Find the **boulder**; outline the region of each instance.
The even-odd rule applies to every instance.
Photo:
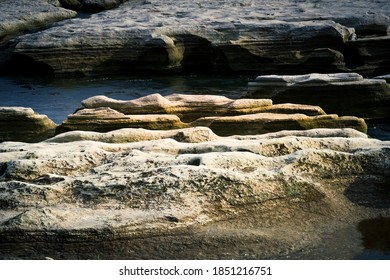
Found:
[[[17,107],[0,107],[0,124],[1,128],[0,135],[0,142],[9,141],[36,142],[44,140],[53,136],[57,125],[46,116],[35,113],[31,108]]]
[[[385,118],[390,116],[388,108],[390,100],[390,85],[383,79],[366,79],[356,73],[314,74],[283,76],[273,75],[259,76],[252,82],[248,83],[248,93],[243,95],[244,98],[271,98],[275,103],[292,102],[309,104],[321,106],[327,113],[336,113],[342,115],[351,115],[369,119],[376,118]]]
[[[0,198],[0,247],[9,248],[1,251],[3,258],[26,257],[26,246],[34,248],[45,242],[44,254],[57,258],[72,258],[71,251],[61,251],[62,256],[50,246],[60,243],[62,247],[77,243],[76,255],[80,258],[85,250],[89,250],[96,245],[80,246],[86,242],[104,244],[118,240],[127,241],[126,252],[117,249],[129,259],[142,256],[161,258],[171,257],[170,248],[180,257],[184,255],[181,249],[187,237],[197,244],[189,245],[186,258],[202,257],[198,253],[205,251],[195,240],[199,238],[215,245],[218,241],[211,230],[218,221],[227,220],[231,223],[251,217],[259,217],[261,228],[248,224],[240,226],[241,243],[245,243],[245,231],[257,240],[255,244],[270,245],[272,250],[260,250],[255,256],[270,257],[288,248],[293,252],[322,241],[324,233],[329,229],[335,232],[364,218],[390,214],[388,194],[380,189],[389,187],[390,143],[355,135],[351,138],[335,137],[340,131],[333,133],[329,131],[329,137],[314,138],[294,135],[253,140],[242,140],[225,138],[199,143],[180,143],[172,139],[165,139],[132,143],[105,143],[93,141],[79,141],[63,143],[45,142],[31,144],[12,142],[3,143],[1,151]],[[105,252],[102,247],[93,258],[106,257],[112,247],[107,247]],[[156,251],[154,240],[171,245]],[[223,231],[223,242],[235,244],[229,237],[229,231]],[[301,233],[295,238],[286,238],[286,231]],[[210,258],[217,258],[223,250],[216,248]],[[17,248],[22,242],[24,251]],[[299,223],[296,229],[290,224]],[[284,237],[285,243],[277,242]],[[206,227],[211,232],[202,231]]]
[[[223,96],[203,95],[192,95],[174,94],[163,97],[159,94],[153,94],[133,100],[117,100],[102,96],[95,96],[82,101],[83,108],[68,117],[56,131],[61,132],[76,130],[84,130],[102,132],[106,132],[122,128],[142,128],[162,130],[175,129],[198,126],[210,127],[216,134],[225,136],[237,134],[258,134],[287,129],[295,130],[300,129],[325,128],[353,128],[363,132],[367,132],[367,127],[364,120],[353,117],[339,117],[335,115],[327,115],[320,107],[316,106],[293,104],[283,104],[273,105],[270,99],[242,99],[234,100]]]

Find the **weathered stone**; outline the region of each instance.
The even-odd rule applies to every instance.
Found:
[[[290,215],[296,206],[303,209],[311,215],[321,215],[320,220],[310,219],[300,226],[300,233],[321,234],[318,224],[330,220],[344,221],[344,225],[370,215],[388,215],[390,205],[382,190],[380,198],[374,194],[389,183],[390,143],[358,136],[353,138],[333,137],[331,132],[329,138],[317,138],[293,136],[278,138],[250,140],[224,139],[201,143],[182,143],[169,139],[122,144],[112,144],[90,141],[80,141],[64,143],[46,143],[31,144],[8,142],[2,146],[1,155],[0,199],[1,203],[0,234],[2,243],[10,242],[63,241],[89,241],[120,239],[132,240],[178,233],[177,230],[247,215],[266,217],[266,213],[279,213],[275,224],[288,220],[295,224],[301,217]],[[286,202],[287,212],[282,215],[275,201]],[[286,231],[273,231],[272,241],[282,237],[278,233]],[[326,208],[319,213],[312,209],[320,210],[319,204]],[[273,221],[268,219],[268,229]]]
[[[276,75],[262,76],[257,77],[253,82],[249,82],[249,91],[243,97],[271,98],[275,103],[292,102],[317,105],[321,107],[328,113],[336,113],[342,115],[351,115],[366,118],[384,118],[390,116],[388,108],[390,100],[390,86],[384,79],[364,79],[361,75],[354,73],[338,73],[334,74],[313,74],[290,76],[280,76]]]
[[[272,3],[263,0],[249,1],[244,3],[237,1],[166,1],[162,3],[153,1],[129,1],[118,8],[93,15],[87,18],[77,18],[41,32],[20,37],[13,53],[15,58],[9,67],[25,69],[28,64],[41,65],[41,72],[59,75],[76,74],[88,75],[124,72],[128,73],[153,72],[175,73],[179,71],[188,72],[240,72],[262,74],[301,74],[309,72],[331,73],[350,70],[372,75],[385,74],[388,63],[387,38],[390,22],[389,3],[385,0],[367,2],[363,0],[344,2],[334,0],[320,2],[313,0],[302,2],[291,0]],[[62,0],[75,9],[89,6],[99,10],[117,6],[123,0]],[[369,36],[382,36],[382,39],[373,39]],[[367,49],[370,55],[364,54]]]
[[[348,43],[348,53],[350,57],[347,56],[346,59],[350,65],[349,67],[353,68],[353,70],[360,73],[365,76],[374,77],[372,76],[382,75],[390,72],[390,60],[389,56],[390,42],[390,36],[379,36],[375,37],[360,38],[355,40]]]
[[[284,114],[262,113],[257,114],[223,117],[209,117],[201,118],[192,123],[192,125],[203,126],[209,127],[212,131],[221,136],[255,134],[260,134],[280,131],[288,129],[291,130],[303,130],[317,128],[352,128],[365,133],[367,132],[367,126],[364,120],[356,117],[340,117],[336,115],[328,115],[312,116],[312,117],[302,114]]]
[[[162,114],[136,115],[126,115],[110,108],[104,107],[93,109],[82,109],[71,115],[58,127],[57,131],[61,132],[73,130],[79,130],[92,131],[105,132],[123,128],[140,128],[162,130],[186,127],[187,125],[181,122],[181,121],[176,115]]]
[[[0,142],[7,141],[37,142],[38,142],[53,136],[57,125],[53,122],[45,115],[41,115],[34,112],[31,108],[15,107],[0,107]]]
[[[91,108],[108,107],[125,114],[173,114],[178,116],[184,122],[190,122],[204,116],[232,115],[261,112],[272,106],[272,101],[263,99],[259,100],[254,99],[248,100],[249,99],[233,100],[223,96],[209,95],[194,95],[174,94],[163,97],[159,94],[153,94],[138,99],[126,101],[112,99],[104,96],[95,96],[83,101],[82,104],[85,108]]]
[[[384,75],[375,77],[375,79],[382,79],[387,81],[387,83],[390,83],[390,74],[386,75]]]
[[[135,129],[131,128],[127,128],[111,131],[112,132],[103,133],[87,131],[72,131],[63,133],[47,140],[45,142],[56,143],[63,143],[76,141],[89,140],[110,143],[123,143],[145,141],[172,138],[179,142],[184,142],[195,143],[215,140],[220,138],[212,132],[209,128],[203,127],[195,127],[191,128],[172,130],[148,130],[140,128]]]
[[[224,136],[238,134],[258,134],[272,132],[287,129],[295,130],[300,129],[325,128],[354,128],[363,132],[368,131],[364,120],[353,117],[339,117],[335,115],[329,116],[319,106],[314,106],[294,104],[286,104],[272,105],[272,101],[268,99],[243,99],[233,100],[222,96],[173,94],[164,97],[159,94],[153,94],[138,99],[126,101],[113,99],[102,96],[92,97],[82,102],[84,108],[71,115],[59,127],[58,132],[73,130],[83,130],[103,132],[124,128],[170,129],[174,129],[198,126],[205,126],[211,128],[216,134]]]
[[[340,51],[344,48],[346,43],[352,35],[353,31],[332,21],[312,21],[296,22],[277,20],[260,21],[250,16],[240,21],[233,21],[231,16],[205,20],[205,15],[208,11],[216,14],[221,13],[221,6],[201,7],[196,3],[170,3],[178,10],[170,12],[153,1],[145,5],[128,2],[117,9],[94,15],[87,19],[75,19],[61,26],[54,27],[41,33],[25,35],[19,38],[15,53],[22,54],[36,62],[45,64],[57,75],[81,73],[86,75],[107,73],[151,71],[164,72],[180,71],[189,72],[254,72],[261,73],[302,72],[307,67],[321,69],[328,72],[345,70]],[[327,65],[323,63],[324,59],[331,61]],[[186,13],[183,17],[177,16],[181,13]],[[225,1],[224,5],[231,5]],[[108,23],[111,28],[106,28]]]
[[[77,14],[73,11],[62,8],[55,5],[56,1],[40,0],[35,1],[23,0],[19,0],[15,1],[0,1],[0,66],[0,72],[8,74],[12,72],[20,73],[28,67],[29,61],[17,56],[13,56],[12,49],[8,49],[9,41],[24,33],[35,31],[48,26],[56,22],[75,17]],[[8,68],[7,63],[13,58],[14,66],[20,58],[24,61],[23,66],[18,70],[10,66]],[[33,74],[36,69],[27,69]]]

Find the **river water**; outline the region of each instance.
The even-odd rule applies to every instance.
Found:
[[[81,78],[73,79],[34,77],[0,77],[0,106],[17,106],[30,107],[40,114],[45,114],[59,125],[70,114],[80,107],[81,101],[92,96],[99,95],[104,95],[111,98],[127,100],[134,99],[154,93],[159,93],[162,95],[166,95],[174,93],[195,94],[215,94],[222,95],[232,98],[237,98],[247,90],[247,83],[252,78],[245,76],[234,76],[230,77],[214,76],[210,77],[194,76],[162,76],[140,77],[135,76],[131,77],[123,77],[107,78],[103,77],[95,78]]]

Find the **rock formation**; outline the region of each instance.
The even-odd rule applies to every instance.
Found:
[[[0,142],[7,141],[36,142],[44,140],[53,136],[57,125],[53,122],[45,115],[41,115],[34,112],[31,108],[15,107],[0,107]]]
[[[238,134],[242,135],[249,134],[259,134],[288,129],[293,130],[319,128],[354,128],[363,132],[368,131],[364,120],[354,117],[339,117],[335,115],[327,115],[319,106],[314,106],[291,104],[284,104],[272,105],[272,101],[268,99],[243,99],[233,100],[222,96],[204,95],[190,95],[174,94],[163,97],[157,93],[134,100],[126,101],[116,100],[102,96],[92,97],[82,102],[83,108],[68,117],[58,128],[58,132],[77,130],[106,132],[122,128],[141,128],[161,130],[176,129],[197,126],[210,127],[217,135],[224,136]]]
[[[351,115],[371,119],[390,118],[390,111],[388,110],[390,102],[390,86],[385,79],[364,79],[361,75],[354,73],[337,73],[335,74],[312,74],[289,76],[270,75],[257,77],[253,82],[249,82],[248,94],[243,97],[271,98],[275,103],[288,102],[293,102],[309,104],[321,106],[327,113],[335,113],[343,115]]]
[[[0,4],[0,62],[1,68],[0,72],[8,74],[13,71],[22,72],[23,68],[29,67],[30,61],[22,56],[22,57],[12,54],[12,47],[10,50],[8,45],[13,45],[9,41],[24,33],[31,32],[47,27],[53,23],[72,18],[76,16],[76,12],[59,7],[56,3],[58,1],[42,0],[33,1],[25,0],[18,0],[16,1],[1,1]],[[15,64],[20,60],[23,60],[23,64],[20,69],[12,69],[12,66],[7,64],[12,58]],[[27,69],[32,73],[37,70],[37,68],[33,69]],[[35,62],[35,66],[39,65]]]
[[[368,75],[380,75],[389,73],[387,38],[388,27],[390,24],[388,2],[384,0],[367,3],[363,0],[346,3],[334,0],[319,3],[318,1],[279,1],[277,4],[262,0],[242,2],[236,1],[170,1],[130,1],[123,4],[118,8],[96,14],[86,18],[78,18],[64,22],[41,32],[20,36],[14,49],[10,50],[15,56],[23,59],[13,62],[13,67],[21,67],[28,62],[46,66],[41,69],[45,74],[66,75],[87,75],[111,73],[171,72],[196,72],[201,73],[214,72],[270,74],[301,74],[311,72],[319,72],[326,73],[355,70]],[[123,1],[93,1],[114,4]],[[86,3],[92,1],[61,1],[63,2]],[[369,8],[370,13],[361,13]]]
[[[334,220],[349,224],[365,216],[389,213],[389,196],[379,196],[380,189],[389,185],[390,143],[368,138],[352,131],[321,130],[317,131],[297,132],[302,136],[294,136],[294,133],[264,136],[254,140],[244,139],[220,138],[202,143],[181,143],[171,139],[166,139],[118,144],[89,141],[77,141],[62,143],[54,141],[31,144],[8,142],[2,145],[0,160],[0,202],[1,207],[0,224],[0,246],[21,242],[35,246],[43,240],[48,247],[53,242],[66,243],[125,239],[139,242],[160,236],[169,240],[169,235],[185,234],[186,230],[219,221],[247,215],[261,217],[270,224],[258,232],[252,231],[260,243],[265,242],[261,237],[274,221],[264,217],[271,213],[278,213],[276,225],[286,225],[286,221],[300,222],[290,216],[295,209],[303,208],[313,221],[300,225],[299,231],[307,240],[314,241],[307,236],[320,233],[325,222],[333,221],[332,229],[337,230]],[[149,249],[146,243],[142,250],[128,251],[127,258],[139,257]],[[153,254],[146,257],[163,258],[170,255],[169,251],[152,250]],[[278,209],[280,203],[287,203],[289,212],[281,213]],[[278,240],[280,232],[285,236],[286,226],[284,231],[273,231],[272,240]],[[257,256],[270,257],[270,252],[259,251]],[[380,207],[379,211],[367,210],[372,207]],[[11,250],[8,256],[15,256],[16,250]],[[321,214],[321,219],[315,218],[318,210]],[[176,251],[177,242],[170,245]],[[300,248],[294,240],[296,250]]]

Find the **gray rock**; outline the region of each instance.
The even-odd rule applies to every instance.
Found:
[[[130,72],[134,73],[155,71],[160,72],[185,71],[266,72],[295,71],[319,67],[325,71],[340,71],[345,69],[340,52],[353,34],[353,30],[342,26],[332,21],[316,21],[294,22],[275,20],[260,21],[252,16],[234,22],[233,15],[242,16],[236,7],[232,16],[221,17],[221,7],[214,6],[200,9],[197,3],[173,4],[175,8],[170,11],[155,2],[143,5],[129,2],[116,9],[94,15],[87,19],[75,19],[64,24],[39,33],[26,35],[19,38],[15,53],[22,54],[36,62],[46,64],[57,75],[81,73],[88,75],[101,73]],[[331,60],[331,64],[323,64],[323,59]],[[186,17],[179,17],[180,13],[185,13]],[[217,19],[207,18],[213,15]]]
[[[336,113],[342,115],[351,115],[366,118],[385,118],[390,116],[388,108],[390,100],[390,85],[383,79],[364,79],[361,75],[354,73],[337,73],[335,74],[314,74],[287,76],[270,75],[257,77],[253,82],[249,82],[249,88],[247,93],[243,97],[271,98],[275,103],[292,102],[311,104],[321,106],[327,113]]]
[[[126,73],[154,72],[175,73],[179,71],[190,72],[238,72],[264,74],[301,74],[309,72],[320,72],[324,73],[354,70],[369,75],[379,75],[388,72],[388,59],[387,36],[390,23],[389,2],[385,0],[367,2],[363,0],[342,2],[334,0],[322,1],[313,0],[301,2],[295,0],[272,3],[262,0],[242,2],[238,1],[168,1],[130,1],[123,4],[117,9],[102,12],[87,18],[71,20],[41,32],[20,37],[13,52],[19,60],[13,61],[13,68],[21,68],[28,63],[42,66],[41,72],[59,75],[86,75],[125,72]],[[84,7],[90,4],[99,10],[116,6],[122,0],[109,0],[76,1],[62,0],[70,5]],[[369,36],[382,36],[382,39],[373,39]],[[367,49],[369,54],[363,53]]]
[[[0,124],[1,128],[0,135],[0,142],[7,141],[37,142],[44,140],[53,136],[57,125],[46,116],[35,113],[31,108],[17,107],[0,107]]]

